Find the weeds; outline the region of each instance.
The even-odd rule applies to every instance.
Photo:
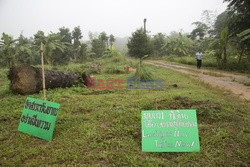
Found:
[[[136,77],[138,79],[152,79],[153,77],[152,73],[147,69],[148,68],[143,65],[139,65],[139,63],[136,69],[136,71],[134,77]]]
[[[104,71],[105,73],[112,74],[121,74],[125,72],[125,71],[118,67],[114,65],[113,65],[106,67]]]
[[[246,86],[250,86],[250,81],[245,81],[244,84]]]
[[[147,68],[143,63],[143,59],[147,57],[147,55],[145,56],[141,59],[140,60],[136,67],[136,71],[134,77],[136,77],[138,79],[152,79],[153,77],[153,75]]]

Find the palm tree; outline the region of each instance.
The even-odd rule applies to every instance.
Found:
[[[110,44],[111,50],[113,45],[113,44],[115,41],[114,35],[111,34],[109,37]]]

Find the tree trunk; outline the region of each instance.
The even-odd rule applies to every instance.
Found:
[[[109,41],[107,37],[106,43],[106,47],[109,48]]]
[[[144,31],[146,34],[146,21],[147,21],[145,17],[144,22]]]
[[[227,63],[227,56],[226,47],[224,45],[223,50],[223,68],[226,69]]]
[[[113,42],[110,41],[110,48],[112,51],[113,46]]]
[[[244,47],[245,49],[244,44],[241,51],[241,52],[239,56],[238,65],[241,61],[241,59],[244,52]]]
[[[222,56],[223,52],[218,52],[220,53],[216,53],[216,58],[219,70],[220,69],[222,68]]]
[[[42,88],[42,69],[40,68],[35,67],[27,65],[23,65],[19,66],[14,66],[10,68],[9,77],[8,75],[10,82],[10,89],[14,92],[25,95],[26,94],[38,93]],[[84,83],[86,86],[86,74],[83,74],[75,72],[53,71],[49,70],[45,70],[45,75],[46,89],[52,88],[51,89],[60,87],[62,88],[69,87],[75,84],[80,83]]]

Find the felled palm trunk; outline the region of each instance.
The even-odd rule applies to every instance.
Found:
[[[9,77],[11,83],[10,84],[10,89],[17,93],[22,94],[27,94],[38,93],[41,89],[42,91],[42,69],[40,68],[35,67],[27,65],[22,65],[20,66],[15,66],[10,68]],[[69,87],[75,84],[80,83],[84,83],[86,86],[86,76],[87,75],[76,72],[53,71],[52,71],[50,70],[45,70],[45,73],[46,89],[52,88],[51,89],[60,87],[62,88]]]

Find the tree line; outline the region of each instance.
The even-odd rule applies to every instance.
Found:
[[[87,59],[101,57],[106,50],[110,50],[116,38],[112,34],[108,36],[105,32],[98,34],[89,33],[90,42],[81,42],[83,35],[79,26],[70,31],[70,29],[65,27],[61,27],[57,33],[50,32],[47,36],[43,31],[39,31],[30,38],[24,37],[22,34],[16,39],[9,35],[4,33],[2,35],[0,43],[0,66],[5,67],[9,67],[18,64],[34,64],[32,65],[40,64],[40,46],[42,42],[44,45],[45,62],[50,65],[63,65],[67,64],[71,61],[78,62],[82,62]]]
[[[158,33],[154,35],[150,35],[146,28],[146,19],[143,20],[144,28],[140,28],[133,32],[127,43],[128,55],[142,59],[146,55],[153,57],[168,57],[173,56],[177,57],[192,56],[200,49],[205,53],[205,56],[216,60],[218,69],[228,69],[232,62],[242,69],[250,70],[250,0],[223,0],[229,4],[226,10],[218,15],[214,12],[206,10],[202,13],[202,19],[192,23],[195,27],[190,33],[176,32],[172,32],[168,35],[162,33]],[[70,28],[61,27],[57,33],[49,33],[47,36],[43,31],[39,31],[30,38],[25,37],[21,34],[17,39],[13,39],[10,35],[3,33],[0,43],[0,66],[10,66],[17,64],[40,64],[40,55],[39,51],[41,42],[45,44],[45,62],[51,65],[56,65],[67,64],[71,61],[80,63],[87,59],[102,57],[105,51],[109,52],[115,42],[115,38],[112,34],[108,35],[104,32],[98,34],[88,33],[90,41],[86,42],[82,42],[82,32],[79,26],[70,31]]]
[[[237,64],[241,69],[244,68],[250,70],[250,5],[250,1],[246,0],[240,0],[236,1],[232,0],[223,0],[228,3],[227,10],[218,15],[213,11],[205,10],[202,14],[201,20],[191,23],[196,27],[189,33],[173,32],[168,35],[161,33],[151,36],[149,34],[144,28],[137,29],[129,39],[127,46],[129,55],[134,57],[141,58],[146,55],[154,57],[160,57],[173,55],[178,57],[192,55],[200,49],[209,57],[216,59],[218,68],[223,69],[229,68],[228,60],[232,61]]]

